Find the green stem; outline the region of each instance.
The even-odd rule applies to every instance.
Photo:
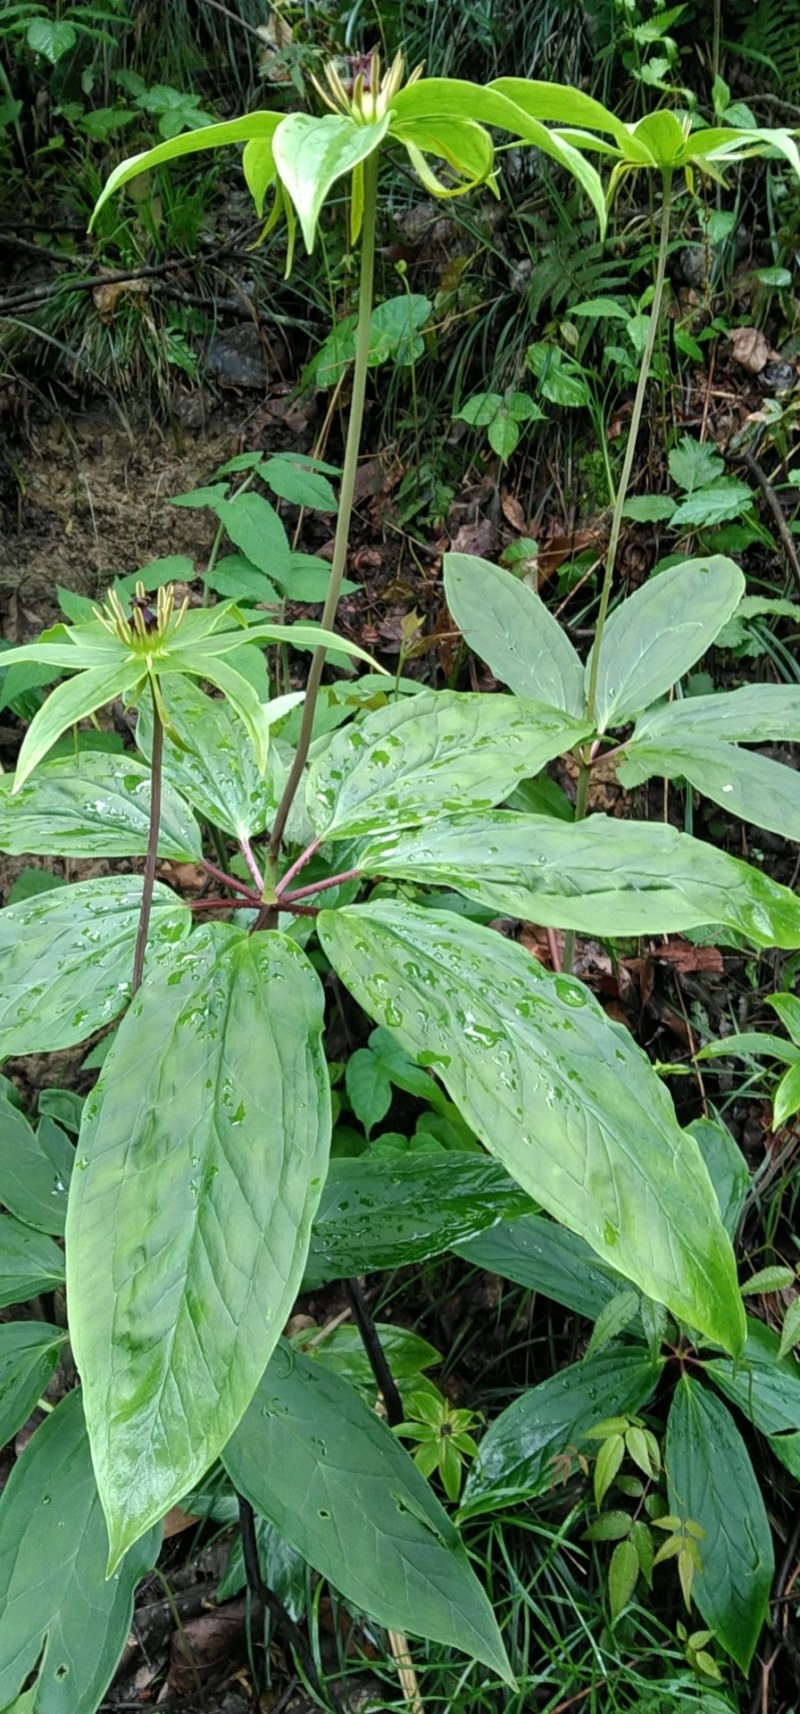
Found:
[[[662,306],[670,225],[672,175],[666,169],[663,173],[663,190],[657,267],[646,339],[642,357],[632,411],[630,428],[620,480],[615,499],[590,670],[586,707],[587,719],[595,719],[602,639],[608,614],[624,508],[630,482]],[[588,799],[591,764],[585,750],[581,753],[576,795],[575,821],[585,818]],[[574,959],[575,933],[569,930],[565,937],[563,968],[566,973],[571,973]]]
[[[372,315],[378,175],[378,150],[364,162],[364,204],[360,264],[359,309],[350,411],[346,441],[330,582],[321,620],[322,626],[330,631],[334,624],[345,571],[364,409]],[[307,684],[302,723],[297,749],[273,826],[269,852],[271,864],[277,863],[287,820],[306,762],[311,741],[316,703],[327,651],[321,647],[314,652]]]
[[[612,517],[611,528],[594,643],[587,696],[587,717],[594,720],[602,638],[607,618],[624,507],[631,476],[662,303],[668,244],[671,201],[671,174],[665,170],[663,177],[663,192],[659,248],[653,299],[632,412],[630,430]]]
[[[156,693],[151,682],[153,730],[152,734],[150,815],[141,904],[135,948],[131,992],[131,998],[136,993],[142,981],[154,888],[160,826],[163,729]]]

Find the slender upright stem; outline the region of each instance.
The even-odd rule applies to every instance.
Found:
[[[382,1396],[389,1425],[394,1427],[405,1419],[402,1402],[364,1293],[357,1278],[350,1278],[344,1282],[346,1292],[376,1384]]]
[[[350,411],[344,458],[330,582],[321,620],[322,626],[330,631],[334,623],[345,569],[364,410],[372,312],[377,202],[378,154],[377,150],[364,162],[364,207],[361,240],[359,309]],[[326,654],[325,648],[314,651],[308,679],[298,746],[275,819],[270,844],[270,858],[273,865],[277,863],[287,819],[306,763],[311,740],[316,703]]]
[[[597,622],[592,653],[586,704],[587,719],[595,719],[602,640],[607,619],[625,503],[630,482],[662,305],[670,224],[672,177],[667,169],[663,173],[663,189],[658,256],[652,303],[631,417],[630,430],[614,505]],[[591,766],[590,758],[584,752],[581,756],[576,793],[575,820],[581,821],[586,813]],[[568,975],[573,969],[575,934],[571,929],[565,936],[563,967]]]
[[[608,611],[624,508],[633,465],[662,303],[669,234],[671,199],[671,173],[664,171],[659,247],[654,292],[631,418],[630,430],[614,506],[592,657],[587,697],[587,717],[593,720],[595,711],[602,639]]]
[[[142,980],[153,898],[160,826],[163,737],[163,729],[158,706],[158,701],[151,684],[153,730],[152,737],[150,814],[141,906],[136,940],[131,988],[131,997],[137,992]]]

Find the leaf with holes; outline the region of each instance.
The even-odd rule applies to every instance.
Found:
[[[224,1466],[236,1487],[321,1576],[328,1577],[347,1599],[387,1628],[411,1632],[449,1645],[492,1667],[509,1684],[512,1680],[500,1635],[488,1600],[469,1565],[458,1531],[409,1457],[387,1427],[347,1383],[281,1342],[241,1423],[223,1453]]]

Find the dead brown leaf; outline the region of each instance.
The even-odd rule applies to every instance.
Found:
[[[752,326],[733,328],[728,336],[734,361],[749,373],[758,374],[770,359],[778,355],[760,330]]]
[[[451,541],[451,551],[458,553],[471,554],[481,557],[487,557],[494,553],[499,543],[499,534],[495,525],[489,518],[479,517],[472,521],[463,523],[456,532]]]
[[[524,511],[518,499],[508,491],[504,491],[501,496],[501,506],[504,517],[511,527],[523,535],[529,531]]]

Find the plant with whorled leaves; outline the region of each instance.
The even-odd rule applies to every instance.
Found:
[[[0,1051],[46,1052],[80,1042],[122,1017],[81,1120],[65,1224],[69,1327],[82,1386],[49,1416],[0,1502],[0,1705],[14,1699],[38,1664],[37,1696],[69,1673],[75,1714],[94,1709],[125,1638],[134,1584],[157,1551],[159,1522],[219,1458],[232,1485],[293,1548],[377,1621],[458,1647],[508,1681],[512,1674],[495,1618],[454,1525],[397,1441],[347,1382],[280,1339],[300,1284],[418,1258],[470,1240],[501,1213],[531,1220],[531,1201],[554,1217],[561,1245],[577,1242],[707,1347],[739,1357],[746,1331],[731,1245],[698,1136],[683,1130],[650,1063],[578,980],[543,968],[519,946],[448,908],[454,889],[482,908],[613,937],[721,922],[756,945],[800,946],[800,907],[790,893],[710,847],[647,823],[568,822],[515,805],[537,803],[536,775],[556,756],[578,752],[586,774],[614,731],[630,772],[669,764],[713,794],[685,705],[657,702],[705,650],[736,607],[744,580],[723,557],[675,567],[604,619],[586,668],[535,594],[483,562],[450,559],[447,592],[468,639],[516,694],[486,697],[402,686],[394,699],[371,680],[332,713],[319,693],[326,650],[361,654],[331,630],[343,574],[369,351],[379,153],[398,145],[435,195],[493,183],[492,126],[542,148],[577,177],[604,218],[601,181],[580,152],[590,143],[641,167],[657,163],[641,125],[631,131],[578,93],[533,84],[487,88],[380,72],[376,62],[349,87],[331,76],[329,116],[257,114],[167,142],[117,169],[104,194],[161,162],[217,144],[244,141],[244,171],[259,208],[268,192],[311,247],[324,199],[338,179],[349,178],[351,233],[361,241],[361,284],[351,404],[332,572],[321,626],[278,627],[228,601],[212,609],[177,611],[167,589],[153,607],[145,593],[5,656],[9,665],[37,660],[70,674],[33,720],[0,813],[7,849],[145,857],[145,874],[81,882],[0,912],[6,983],[0,1014]],[[309,934],[378,1029],[398,1087],[449,1101],[489,1154],[427,1160],[423,1211],[397,1161],[329,1162],[330,1088],[322,1048],[324,989],[304,946]],[[703,736],[725,754],[727,805],[750,815],[754,776],[734,743],[792,723],[791,693],[758,692],[708,699]],[[117,696],[140,708],[137,738],[150,764],[79,753],[75,763],[45,760],[58,735]],[[13,1298],[62,1278],[56,1233],[8,1213],[0,1238]],[[260,694],[261,646],[278,640],[315,649],[298,733],[287,758],[290,713]],[[595,1385],[587,1424],[633,1409],[658,1367],[647,1348],[616,1356],[602,1399]],[[158,856],[202,861],[226,893],[187,904],[155,877]],[[65,1592],[55,1529],[73,1516],[77,1495],[84,1513]],[[206,858],[196,812],[237,855],[222,872]],[[91,1660],[75,1641],[85,1589],[99,1618]],[[547,128],[553,118],[612,131],[613,145]],[[432,174],[429,156],[445,162],[446,184]],[[47,1479],[47,1517],[33,1498]]]

